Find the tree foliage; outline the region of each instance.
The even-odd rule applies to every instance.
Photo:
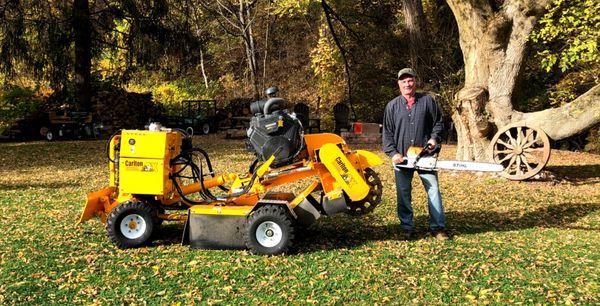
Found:
[[[591,0],[578,0],[572,1],[554,0],[548,11],[539,21],[541,27],[530,35],[534,43],[539,43],[543,50],[538,51],[542,68],[548,72],[557,67],[563,72],[571,69],[600,63],[599,41],[600,35],[600,2]]]
[[[282,89],[281,94],[293,102],[307,102],[325,121],[330,120],[330,107],[339,102],[352,103],[357,120],[376,122],[381,120],[383,106],[398,93],[395,75],[398,69],[417,63],[423,89],[436,94],[448,118],[457,105],[454,98],[464,82],[470,63],[465,66],[461,52],[458,26],[448,2],[441,0],[402,1],[392,0],[368,1],[313,0],[222,0],[216,1],[194,0],[175,1],[169,0],[144,1],[138,0],[85,0],[89,5],[91,29],[89,36],[91,86],[93,91],[115,86],[138,92],[152,92],[156,100],[171,105],[184,98],[217,98],[221,107],[233,98],[259,96],[264,88],[275,85]],[[600,8],[596,0],[553,0],[552,5],[542,12],[538,24],[533,29],[523,56],[524,60],[513,94],[514,109],[525,112],[564,104],[586,91],[598,82],[599,57],[598,53],[599,19],[596,13]],[[0,2],[0,73],[5,86],[29,84],[29,88],[51,88],[53,101],[72,102],[78,85],[75,71],[77,60],[75,42],[79,28],[74,25],[74,4],[68,1],[21,0]],[[491,1],[488,17],[520,1]],[[420,37],[424,42],[415,53],[415,37]],[[492,52],[500,52],[506,46],[498,45]],[[416,12],[417,21],[406,16]],[[496,31],[499,37],[510,32]]]

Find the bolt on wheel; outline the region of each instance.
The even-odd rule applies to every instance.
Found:
[[[245,229],[243,234],[246,246],[252,254],[275,255],[287,252],[292,243],[294,236],[294,229],[291,216],[285,205],[266,205],[259,208],[247,217]]]
[[[146,230],[147,227],[145,219],[141,216],[137,214],[130,214],[123,218],[121,222],[120,227],[121,232],[126,238],[131,239],[136,239],[142,236]]]
[[[258,242],[265,247],[273,247],[280,243],[283,237],[282,230],[280,226],[276,223],[271,221],[267,221],[262,223],[258,226],[255,234]]]

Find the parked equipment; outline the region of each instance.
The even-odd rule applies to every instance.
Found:
[[[184,100],[181,104],[181,115],[175,116],[166,116],[158,119],[166,126],[183,129],[187,131],[191,134],[205,135],[212,133],[217,132],[219,124],[219,119],[216,115],[216,100]]]
[[[296,231],[315,222],[321,216],[344,212],[359,215],[372,212],[382,198],[382,183],[373,168],[383,162],[376,154],[362,150],[352,151],[340,136],[333,134],[304,134],[296,118],[286,112],[287,102],[279,97],[251,103],[253,116],[248,133],[248,147],[257,157],[247,173],[240,174],[232,173],[217,174],[213,169],[208,154],[200,148],[193,147],[190,137],[185,132],[153,126],[154,131],[124,130],[109,139],[108,149],[110,181],[109,187],[88,194],[87,201],[79,222],[84,222],[97,215],[104,222],[111,241],[119,248],[128,248],[146,245],[165,219],[185,221],[183,240],[194,248],[247,248],[255,254],[278,254],[288,251]],[[275,192],[274,188],[301,182],[307,182],[299,193]],[[185,210],[187,214],[177,214],[176,210]]]

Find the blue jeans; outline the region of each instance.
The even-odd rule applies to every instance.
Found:
[[[399,170],[394,170],[396,183],[397,197],[397,213],[400,220],[403,230],[410,231],[414,230],[413,213],[411,199],[412,186],[411,185],[413,176],[415,169],[401,169]],[[438,184],[437,172],[431,171],[417,171],[426,190],[428,199],[429,223],[429,227],[432,232],[445,229],[445,216]]]

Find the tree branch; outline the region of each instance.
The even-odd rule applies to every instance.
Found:
[[[512,121],[518,123],[522,123],[529,126],[535,126],[541,128],[548,136],[554,140],[560,140],[582,132],[600,122],[600,83],[582,95],[577,98],[573,101],[561,107],[542,110],[537,112],[527,113],[515,113]]]
[[[356,121],[356,114],[352,102],[352,91],[350,75],[350,69],[348,61],[346,55],[346,51],[341,44],[338,38],[330,16],[331,10],[329,6],[326,2],[326,0],[322,0],[321,2],[325,15],[328,25],[330,31],[336,45],[340,51],[342,58],[344,62],[344,66],[347,80],[348,99],[353,116]]]

